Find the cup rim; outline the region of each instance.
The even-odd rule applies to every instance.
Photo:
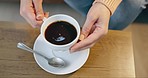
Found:
[[[42,36],[43,36],[44,41],[46,41],[48,44],[50,44],[51,46],[53,46],[53,47],[65,47],[66,46],[72,45],[74,43],[79,39],[79,36],[80,36],[80,26],[77,21],[72,17],[68,15],[65,15],[65,14],[56,14],[56,15],[53,15],[47,18],[43,21],[43,24],[42,23],[41,30],[40,31]],[[76,31],[77,31],[77,35],[75,39],[72,40],[71,42],[63,45],[57,45],[57,44],[54,44],[48,41],[45,39],[45,35],[44,32],[42,31],[43,30],[43,25],[46,23],[46,21],[59,16],[61,17],[62,16],[69,18],[76,23],[77,26],[76,26],[72,24],[76,28]],[[46,26],[45,30],[49,26]],[[52,22],[48,24],[54,23]],[[56,21],[58,21],[57,19]],[[61,21],[61,20],[58,20]],[[55,22],[55,21],[54,21]],[[69,23],[69,22],[68,22]],[[71,24],[71,23],[70,23]],[[78,26],[78,27],[77,27]]]

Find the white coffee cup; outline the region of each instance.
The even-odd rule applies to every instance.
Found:
[[[70,16],[63,14],[58,14],[51,16],[48,18],[44,18],[44,20],[42,21],[44,21],[41,27],[41,31],[40,29],[41,35],[46,43],[49,44],[49,48],[50,48],[55,51],[65,51],[70,49],[70,47],[71,47],[78,41],[80,34],[80,27],[78,23],[75,19]],[[76,38],[72,41],[69,43],[62,45],[57,45],[50,42],[46,40],[45,36],[45,32],[48,26],[54,22],[58,22],[56,21],[65,21],[69,23],[75,27],[77,34]]]

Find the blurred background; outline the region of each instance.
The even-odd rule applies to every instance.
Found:
[[[145,77],[148,78],[148,8],[144,10],[143,11],[140,15],[139,15],[135,21],[122,31],[132,32],[133,46],[134,54],[135,64],[136,74],[137,78]],[[21,23],[28,24],[29,27],[29,24],[20,16],[19,11],[19,0],[0,0],[0,21],[5,21]],[[62,13],[65,14],[67,14],[75,18],[79,23],[82,26],[85,20],[85,17],[80,14],[74,10],[66,4],[62,1],[64,0],[44,0],[44,4],[43,5],[44,11],[50,12],[50,15]]]

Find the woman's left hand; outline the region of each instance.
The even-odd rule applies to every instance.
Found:
[[[111,14],[109,9],[104,5],[100,3],[95,3],[90,9],[87,15],[87,17],[84,25],[81,32],[80,39],[81,41],[77,43],[73,46],[71,47],[70,51],[73,52],[89,48],[93,46],[100,38],[106,34],[107,34],[108,30],[108,25],[110,17]]]

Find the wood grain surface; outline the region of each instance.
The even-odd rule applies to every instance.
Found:
[[[97,42],[95,46],[91,48],[90,56],[84,66],[77,71],[73,73],[67,75],[59,76],[48,73],[41,69],[37,64],[34,59],[32,54],[19,49],[16,46],[18,42],[23,42],[30,46],[31,47],[33,47],[33,44],[36,38],[39,34],[39,29],[35,29],[31,28],[32,27],[27,24],[15,23],[2,21],[1,23],[0,21],[0,78],[24,78],[22,77],[29,78],[97,78],[101,77],[108,78],[116,77],[117,78],[121,77],[126,78],[134,78],[135,76],[135,70],[134,63],[133,50],[132,41],[130,32],[116,31],[110,30],[107,35],[102,38]]]

